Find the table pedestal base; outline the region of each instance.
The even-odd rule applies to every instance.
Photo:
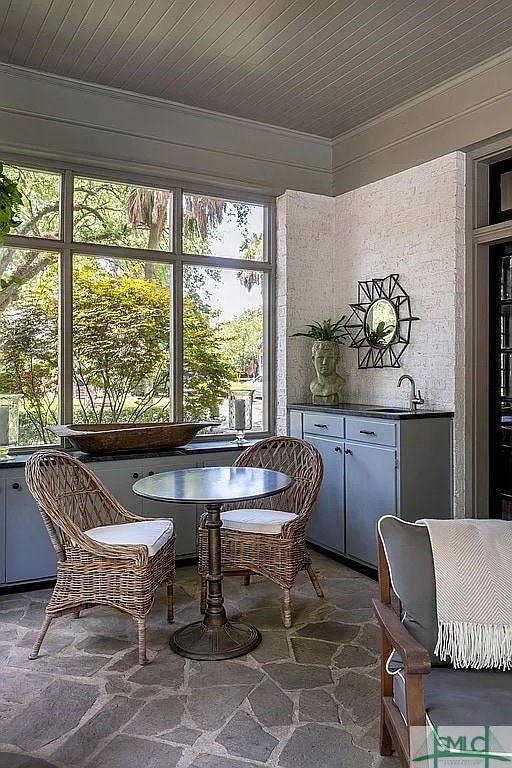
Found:
[[[189,658],[199,660],[218,660],[234,658],[248,653],[258,646],[261,641],[261,636],[258,630],[251,625],[237,622],[227,621],[220,626],[207,626],[203,620],[185,626],[175,632],[170,641],[171,648],[180,655]]]

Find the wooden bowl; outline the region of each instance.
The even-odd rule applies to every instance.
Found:
[[[182,446],[189,442],[201,429],[210,426],[218,426],[219,421],[202,421],[204,422],[139,423],[135,424],[122,423],[87,424],[81,423],[51,426],[47,427],[54,435],[67,438],[74,448],[92,454],[104,454],[131,451],[166,450]]]

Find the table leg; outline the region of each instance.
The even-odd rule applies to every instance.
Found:
[[[207,517],[206,524],[208,531],[208,556],[209,564],[207,578],[207,594],[206,609],[203,620],[186,626],[176,631],[170,641],[171,647],[180,655],[194,659],[209,660],[234,658],[250,652],[261,642],[261,636],[258,630],[251,625],[238,622],[232,622],[227,619],[222,591],[221,548],[220,530],[222,523],[220,516],[221,504],[206,504]]]

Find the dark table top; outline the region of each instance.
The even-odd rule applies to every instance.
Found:
[[[134,494],[160,501],[195,503],[222,503],[267,497],[288,489],[294,480],[287,475],[270,469],[243,467],[205,467],[171,471],[157,474],[138,480],[133,486]]]

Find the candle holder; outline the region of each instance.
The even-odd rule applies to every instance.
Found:
[[[0,461],[8,458],[9,447],[18,444],[19,428],[19,401],[22,395],[0,394]]]
[[[252,409],[254,390],[246,389],[230,390],[229,395],[229,428],[237,433],[234,441],[238,445],[244,445],[246,441],[245,438],[245,431],[252,429]]]

